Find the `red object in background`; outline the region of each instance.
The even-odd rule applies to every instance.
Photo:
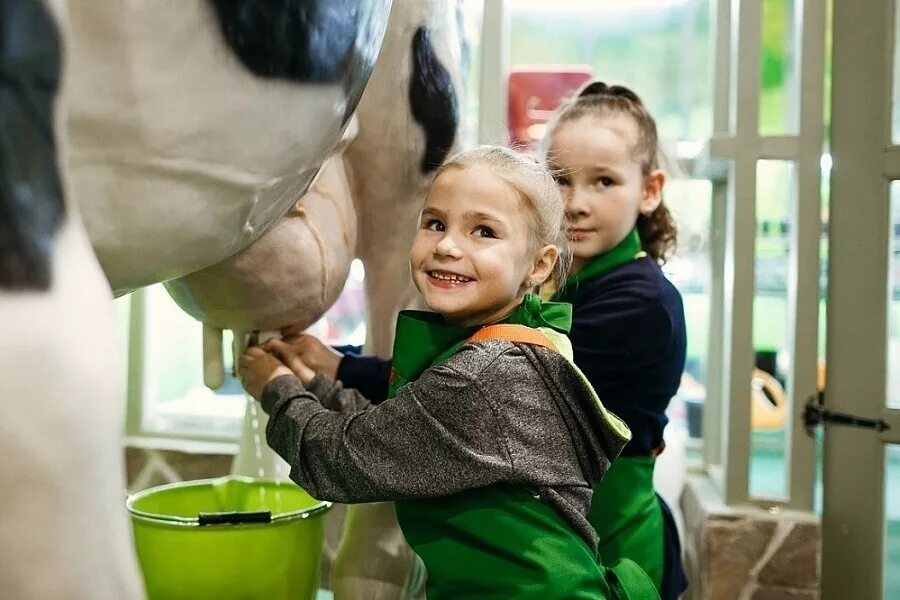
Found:
[[[532,150],[536,141],[543,137],[544,126],[561,101],[575,91],[583,84],[592,78],[593,74],[591,67],[584,65],[557,65],[523,66],[514,67],[509,75],[508,96],[508,116],[509,144],[514,147]]]

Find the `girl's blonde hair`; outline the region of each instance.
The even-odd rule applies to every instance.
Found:
[[[558,289],[564,282],[571,264],[571,255],[566,237],[564,203],[558,187],[548,170],[537,161],[526,155],[502,146],[481,145],[468,150],[464,150],[453,156],[440,167],[435,177],[450,169],[462,169],[478,166],[485,167],[512,187],[528,208],[532,242],[535,250],[547,245],[555,245],[559,255],[548,282]],[[535,282],[538,287],[543,282]]]
[[[637,94],[627,87],[618,85],[609,86],[601,81],[594,80],[583,86],[573,98],[561,104],[548,124],[547,132],[542,141],[542,150],[545,157],[554,133],[561,125],[588,116],[602,118],[618,115],[625,115],[633,119],[638,129],[638,140],[633,151],[634,159],[640,166],[644,177],[667,162],[659,144],[656,123]],[[674,251],[677,243],[677,229],[674,218],[664,202],[660,202],[656,210],[649,215],[638,214],[636,225],[644,250],[657,262],[664,263]]]

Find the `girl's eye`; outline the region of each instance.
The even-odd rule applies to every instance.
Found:
[[[436,219],[427,219],[423,224],[423,228],[428,229],[434,231],[441,232],[445,231],[445,226],[440,220]]]
[[[476,235],[483,238],[496,238],[496,234],[495,234],[494,230],[489,227],[485,226],[478,226],[475,231]]]
[[[568,177],[560,176],[553,177],[558,185],[562,187],[565,186],[569,186],[570,184]]]
[[[609,187],[614,184],[614,180],[607,176],[602,176],[597,178],[596,183],[604,187]]]

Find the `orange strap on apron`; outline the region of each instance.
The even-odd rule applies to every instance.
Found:
[[[522,325],[512,324],[496,324],[483,327],[470,337],[467,341],[471,343],[490,340],[504,340],[512,342],[523,343],[540,346],[556,351],[557,350],[548,337],[536,329]]]

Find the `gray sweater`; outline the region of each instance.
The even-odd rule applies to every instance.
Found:
[[[496,340],[468,344],[443,364],[427,369],[418,379],[402,388],[396,397],[374,406],[357,392],[318,374],[306,390],[294,376],[280,376],[266,386],[260,402],[270,417],[267,429],[267,443],[291,465],[291,479],[318,499],[349,503],[358,503],[444,496],[493,484],[520,485],[557,510],[593,548],[598,538],[587,519],[593,489],[626,442],[612,430],[576,371],[562,355],[542,347]]]

